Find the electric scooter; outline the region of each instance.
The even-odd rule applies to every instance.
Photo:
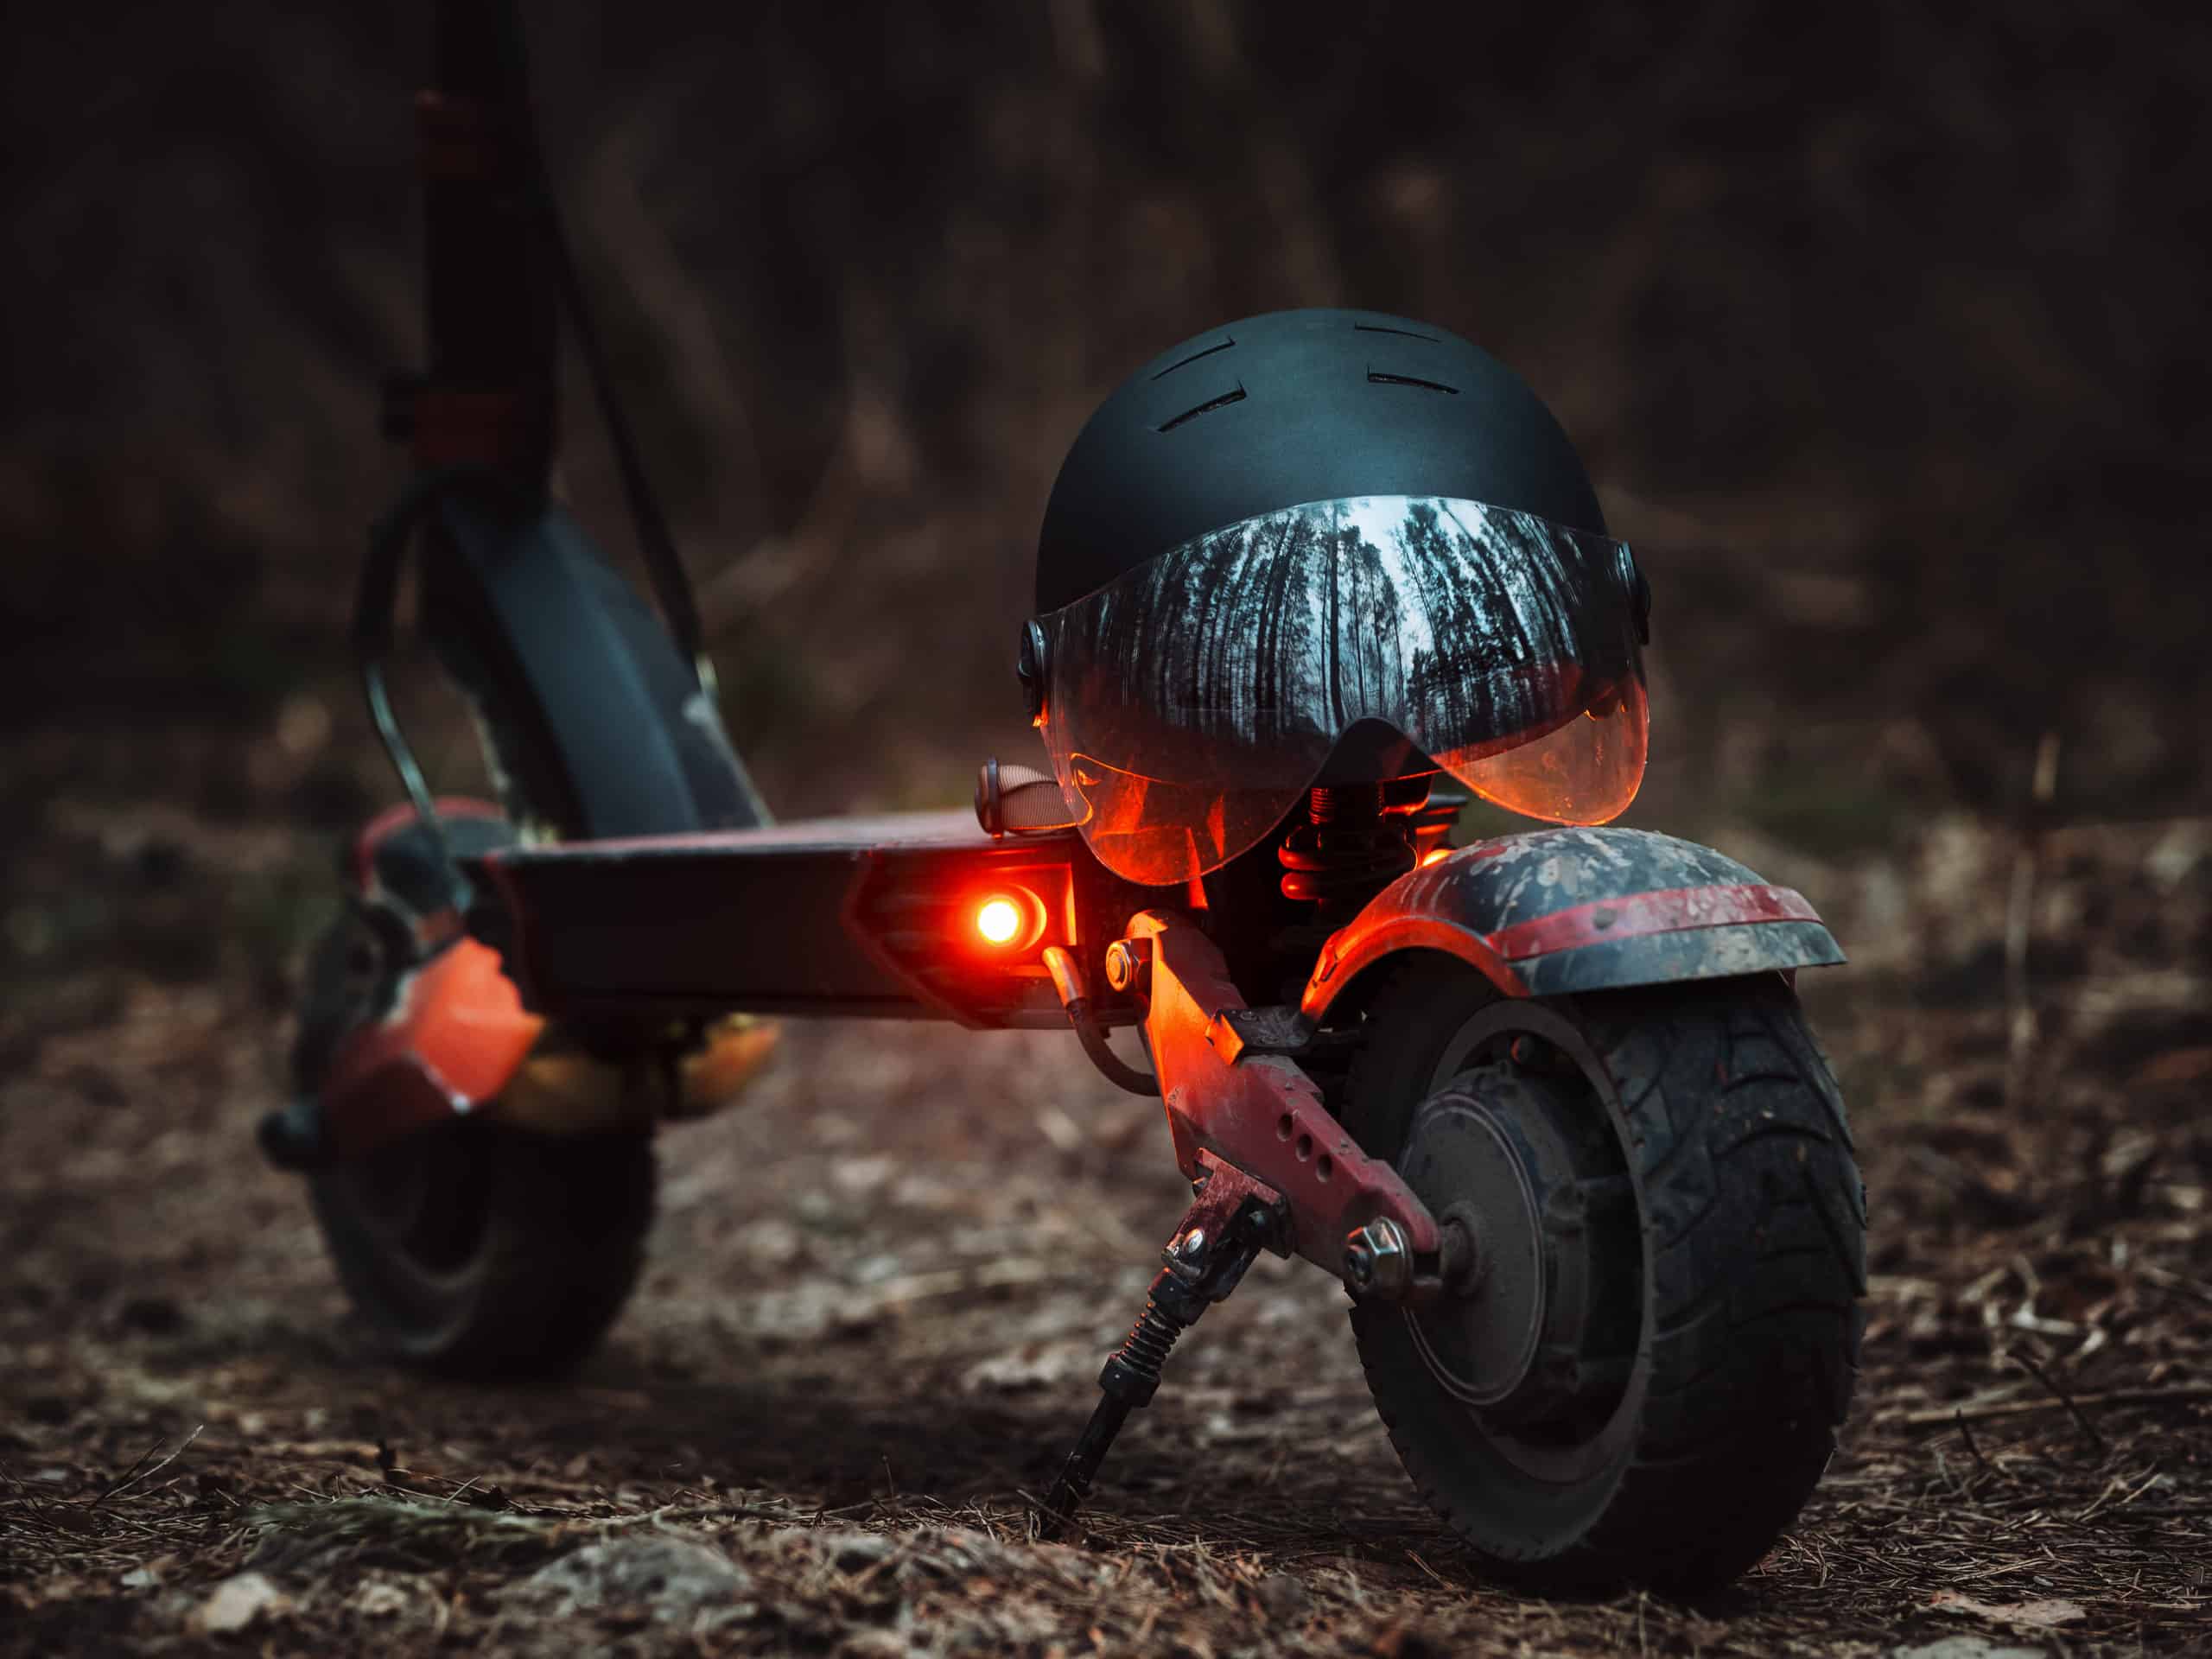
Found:
[[[1557,826],[1452,847],[1462,797],[1436,775],[1322,778],[1254,849],[1179,886],[1139,884],[1106,868],[1071,823],[1060,780],[1040,770],[987,760],[969,812],[776,823],[722,728],[696,604],[617,398],[531,130],[519,32],[505,0],[439,0],[435,84],[417,102],[427,213],[429,372],[390,388],[386,429],[412,445],[414,482],[371,537],[353,628],[368,706],[408,798],[365,827],[343,859],[344,914],[313,956],[293,1058],[295,1096],[262,1122],[264,1151],[302,1173],[340,1278],[365,1319],[402,1357],[459,1374],[551,1370],[593,1345],[632,1289],[652,1212],[655,1128],[715,1110],[764,1060],[779,1017],[920,1019],[1068,1032],[1105,1077],[1163,1105],[1174,1159],[1194,1193],[1128,1338],[1104,1363],[1099,1402],[1038,1515],[1046,1533],[1071,1529],[1116,1433],[1158,1389],[1173,1344],[1266,1251],[1308,1261],[1344,1284],[1369,1382],[1408,1472],[1490,1571],[1547,1589],[1633,1582],[1694,1590],[1738,1574],[1789,1525],[1827,1461],[1857,1367],[1866,1214],[1840,1096],[1794,1000],[1795,973],[1843,957],[1806,899],[1708,849],[1643,830]],[[478,715],[499,802],[433,798],[385,688],[402,568],[417,552],[419,627]],[[549,488],[562,320],[595,385],[658,608],[620,576]],[[1116,1053],[1109,1031],[1138,1028],[1149,1071]]]

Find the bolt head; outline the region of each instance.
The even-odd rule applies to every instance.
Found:
[[[1345,1276],[1353,1288],[1393,1298],[1402,1295],[1411,1284],[1413,1274],[1412,1252],[1402,1230],[1396,1223],[1385,1217],[1354,1230],[1346,1239]]]
[[[1364,1243],[1354,1243],[1347,1246],[1344,1257],[1344,1276],[1356,1288],[1365,1289],[1372,1284],[1373,1258]]]
[[[1126,990],[1129,974],[1129,965],[1122,942],[1116,941],[1108,946],[1104,958],[1104,973],[1109,987],[1117,991]]]
[[[1143,994],[1144,988],[1146,958],[1144,950],[1137,944],[1128,940],[1116,940],[1109,945],[1104,957],[1104,973],[1109,984],[1116,992]]]

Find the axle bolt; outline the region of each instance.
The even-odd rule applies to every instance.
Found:
[[[1402,1229],[1394,1221],[1384,1217],[1352,1231],[1346,1238],[1344,1271],[1346,1281],[1357,1293],[1394,1300],[1403,1295],[1411,1285],[1413,1272],[1412,1253]]]
[[[1147,940],[1121,939],[1109,944],[1104,957],[1104,972],[1109,985],[1117,993],[1141,996],[1148,993],[1150,942]]]
[[[1459,1295],[1471,1294],[1487,1273],[1491,1262],[1481,1248],[1478,1226],[1469,1207],[1457,1205],[1440,1218],[1440,1274],[1446,1285]]]

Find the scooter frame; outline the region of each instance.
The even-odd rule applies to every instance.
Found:
[[[504,0],[439,0],[437,86],[418,100],[428,207],[430,372],[393,388],[387,427],[414,445],[416,486],[372,545],[356,627],[371,705],[413,801],[370,830],[351,854],[359,900],[405,935],[416,965],[396,983],[386,1015],[346,1034],[315,1103],[311,1133],[270,1138],[285,1162],[359,1157],[448,1116],[505,1115],[537,1128],[508,1089],[548,1026],[636,1034],[639,1054],[677,1030],[695,1052],[724,1014],[950,1019],[975,1028],[1071,1027],[1109,1076],[1163,1101],[1178,1163],[1200,1197],[1167,1252],[1148,1315],[1103,1378],[1109,1397],[1048,1508],[1063,1516],[1080,1497],[1121,1415],[1149,1398],[1167,1343],[1264,1248],[1306,1256],[1363,1298],[1420,1302],[1465,1269],[1465,1232],[1443,1227],[1392,1166],[1360,1149],[1300,1061],[1342,1040],[1388,965],[1409,950],[1455,956],[1515,1000],[1840,963],[1842,953],[1803,897],[1696,844],[1635,830],[1554,828],[1449,849],[1452,799],[1408,818],[1416,864],[1325,935],[1296,1001],[1252,1006],[1207,925],[1204,892],[1136,887],[1106,871],[1072,829],[993,833],[989,782],[976,818],[954,812],[774,825],[721,725],[694,601],[610,385],[530,130],[518,41]],[[451,827],[488,810],[431,798],[381,690],[401,560],[419,539],[423,630],[532,771],[522,792],[551,819],[521,844],[457,847]],[[594,376],[664,623],[639,601],[546,487],[554,446],[555,315],[565,308]],[[381,850],[407,824],[430,829],[444,868],[404,904],[378,891]],[[1152,1074],[1114,1058],[1105,1030],[1141,1024]],[[980,906],[1008,904],[1020,925],[995,941],[974,928]],[[601,1128],[639,1109],[611,1096],[605,1117],[557,1127]]]

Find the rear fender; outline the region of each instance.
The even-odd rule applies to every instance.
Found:
[[[1301,999],[1302,1012],[1318,1022],[1345,991],[1388,957],[1406,950],[1440,950],[1468,962],[1508,996],[1544,996],[1841,963],[1845,956],[1809,903],[1793,889],[1770,885],[1741,864],[1699,844],[1648,831],[1609,827],[1549,829],[1474,843],[1399,878],[1327,942]]]

